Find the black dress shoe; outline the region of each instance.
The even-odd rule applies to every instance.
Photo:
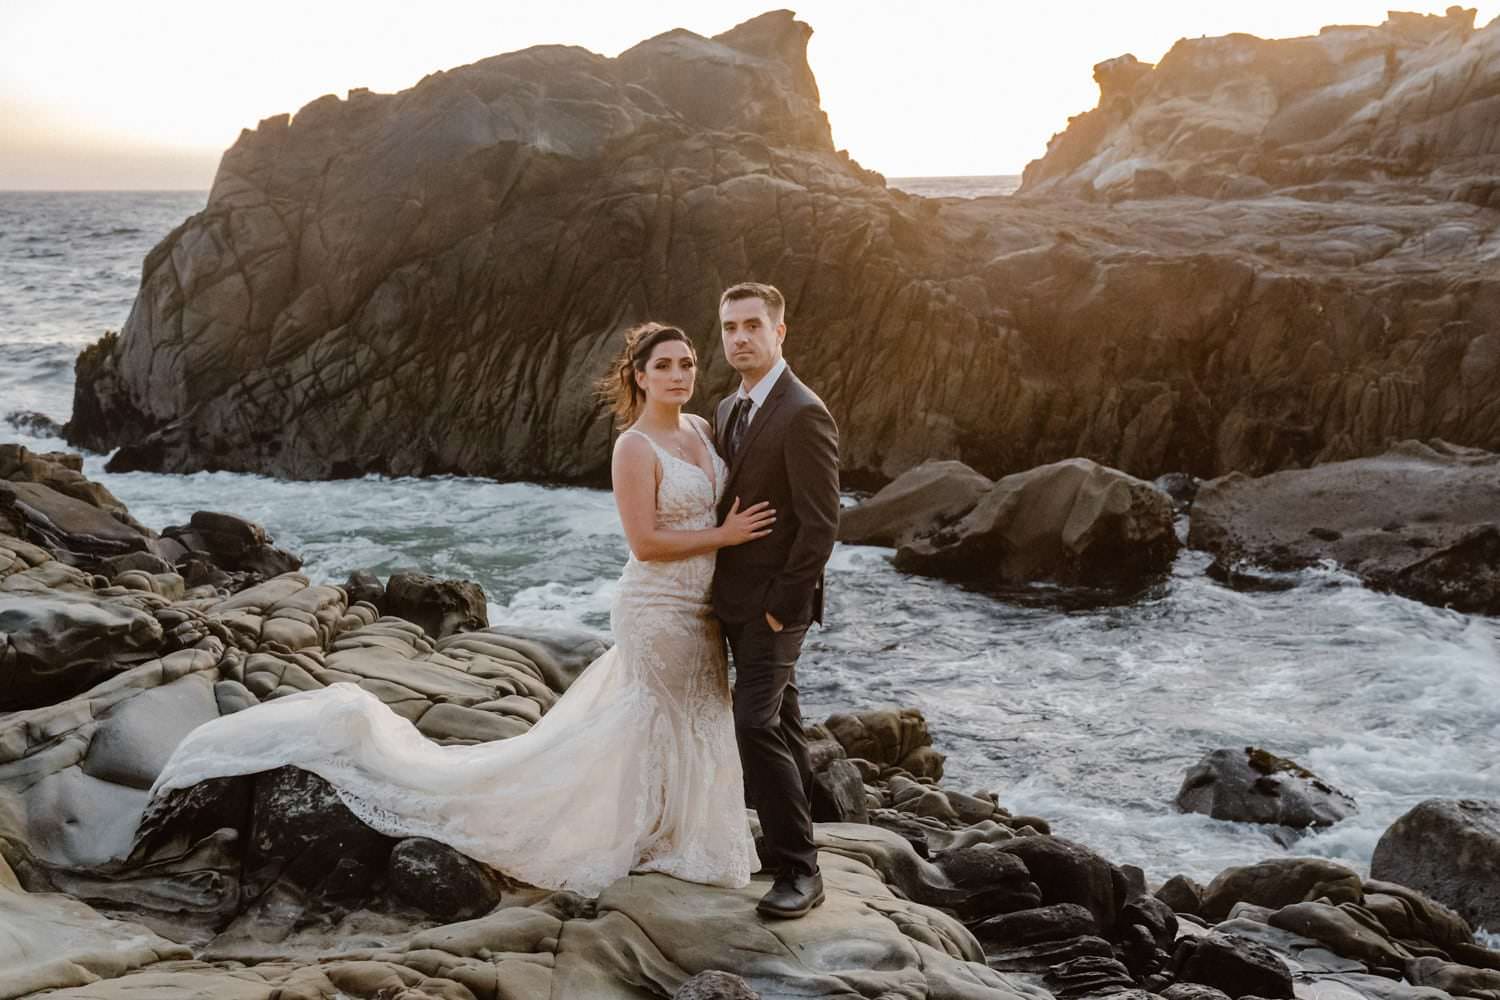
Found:
[[[809,875],[781,875],[776,878],[771,889],[760,901],[757,906],[758,912],[765,916],[784,919],[801,917],[824,901],[825,895],[820,872]]]

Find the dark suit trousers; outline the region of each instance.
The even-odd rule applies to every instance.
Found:
[[[804,625],[773,632],[762,616],[745,623],[724,625],[735,667],[733,704],[736,732],[748,796],[759,817],[766,843],[767,865],[779,874],[812,874],[818,870],[810,807],[812,775],[795,682],[795,666],[808,627]]]

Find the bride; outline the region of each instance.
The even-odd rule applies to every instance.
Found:
[[[384,835],[434,838],[531,885],[595,894],[629,872],[660,872],[699,883],[741,888],[756,868],[731,709],[727,660],[709,600],[716,550],[769,535],[776,514],[764,502],[741,510],[737,500],[721,525],[715,514],[728,469],[715,451],[706,420],[680,412],[693,393],[697,355],[682,330],[647,323],[631,331],[624,353],[601,387],[628,428],[616,441],[612,464],[614,494],[630,551],[610,614],[616,644],[586,668],[553,707],[525,734],[470,746],[437,746],[373,694],[348,681],[284,696],[198,726],[178,745],[151,789],[152,796],[214,778],[293,765],[324,777],[356,816]]]

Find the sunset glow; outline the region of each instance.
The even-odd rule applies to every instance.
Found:
[[[599,2],[532,4],[438,0],[420,5],[383,0],[354,4],[269,1],[234,9],[170,0],[150,6],[11,0],[0,9],[0,116],[0,188],[207,188],[221,152],[263,117],[294,110],[321,95],[363,86],[385,93],[407,88],[430,72],[540,43],[573,43],[611,56],[659,32],[680,26],[710,36],[771,7],[760,0],[707,3],[669,0],[645,7]],[[1330,0],[1231,5],[1172,0],[1127,6],[1093,1],[1046,5],[949,0],[929,4],[808,0],[795,9],[815,30],[808,52],[837,141],[865,165],[891,176],[1015,173],[1043,151],[1048,137],[1097,100],[1092,64],[1126,52],[1154,62],[1180,37],[1241,31],[1272,38],[1313,33],[1328,23],[1380,23],[1391,4],[1384,0]],[[1479,4],[1479,26],[1500,13],[1500,1]],[[1395,5],[1440,14],[1446,2]]]

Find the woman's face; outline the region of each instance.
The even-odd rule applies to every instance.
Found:
[[[655,346],[648,358],[644,370],[635,372],[637,383],[645,393],[648,401],[684,406],[691,397],[695,386],[696,366],[691,347],[681,340],[667,340]]]

